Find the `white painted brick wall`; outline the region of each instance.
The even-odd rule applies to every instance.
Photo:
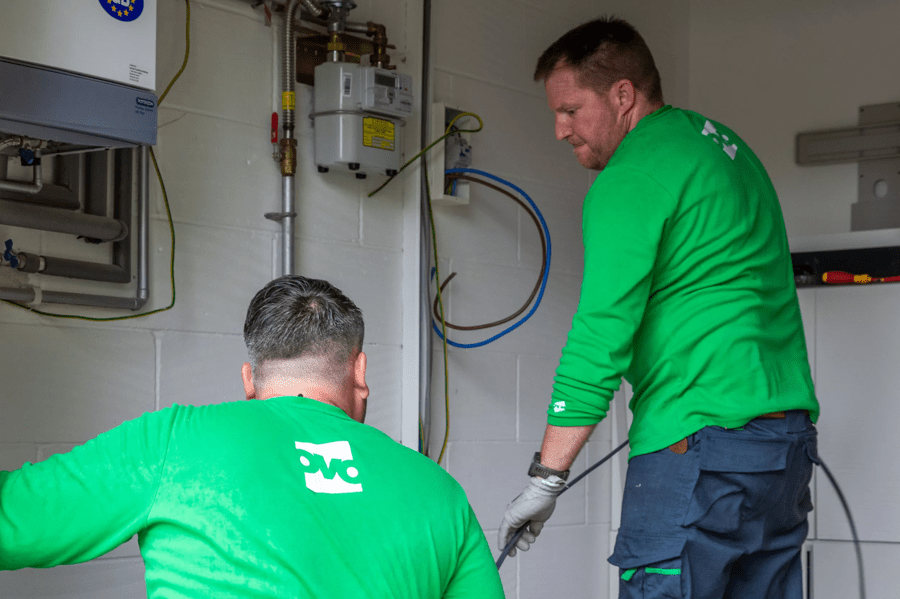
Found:
[[[124,421],[173,404],[209,404],[244,399],[239,370],[246,357],[241,334],[246,308],[254,293],[274,276],[280,254],[277,224],[263,218],[263,213],[281,210],[281,182],[269,139],[270,118],[281,73],[273,73],[273,46],[280,46],[280,28],[265,28],[261,12],[238,0],[192,0],[191,53],[187,68],[161,106],[159,140],[155,150],[175,220],[177,304],[173,310],[145,318],[105,324],[54,320],[0,305],[0,468],[13,469],[71,448]],[[297,273],[328,279],[347,293],[365,312],[370,394],[368,423],[400,439],[402,185],[397,182],[372,199],[364,197],[380,180],[358,181],[350,176],[320,175],[314,169],[308,119],[311,93],[298,83]],[[147,596],[136,538],[90,563],[44,570],[0,572],[0,595],[3,599],[48,597],[129,599]],[[161,93],[183,61],[185,3],[181,0],[159,0],[157,92]],[[169,304],[169,231],[159,184],[151,174],[151,296],[148,309]],[[387,24],[395,64],[407,56],[406,0],[378,0],[359,7],[352,17]],[[80,243],[49,234],[1,227],[0,236],[14,235],[18,248],[27,251],[81,251]],[[47,287],[92,293],[89,283],[47,280]],[[46,310],[109,317],[109,311],[44,305]]]
[[[172,403],[214,403],[242,394],[237,371],[244,358],[240,330],[248,300],[276,272],[279,227],[261,216],[280,209],[280,184],[267,131],[279,75],[272,72],[272,53],[281,37],[240,0],[193,0],[191,61],[161,108],[157,153],[176,219],[178,303],[173,311],[143,319],[103,325],[54,321],[0,306],[0,370],[4,392],[0,400],[0,468],[10,468],[65,450],[126,419]],[[474,136],[474,164],[521,185],[542,209],[554,239],[550,281],[541,308],[524,327],[482,350],[451,350],[451,437],[446,465],[465,488],[493,547],[503,508],[525,482],[524,469],[540,442],[552,375],[577,303],[581,271],[580,202],[593,176],[576,164],[566,143],[556,142],[542,87],[530,78],[539,52],[569,28],[602,13],[616,12],[638,25],[656,55],[668,101],[721,115],[731,126],[761,137],[760,154],[780,186],[790,229],[798,229],[810,202],[847,185],[811,172],[793,179],[789,144],[775,151],[766,139],[789,139],[805,122],[793,113],[832,104],[818,82],[811,98],[771,95],[781,119],[753,118],[740,127],[744,115],[766,114],[751,76],[760,43],[736,44],[756,22],[737,9],[699,0],[628,2],[513,0],[433,0],[434,100],[481,114],[486,130]],[[330,279],[360,304],[366,316],[371,390],[369,422],[398,438],[401,359],[402,186],[397,182],[372,199],[365,197],[375,182],[315,173],[309,123],[298,115],[299,160],[297,270],[304,274]],[[442,273],[459,270],[445,300],[452,319],[465,323],[497,315],[525,298],[540,265],[540,247],[532,225],[510,201],[485,190],[470,207],[436,211]],[[614,522],[611,473],[605,466],[561,499],[558,511],[532,551],[507,562],[500,574],[509,598],[520,599],[543,596],[607,598],[610,521]],[[3,597],[144,597],[141,565],[132,540],[106,558],[81,566],[0,574]],[[183,60],[183,1],[159,0],[159,92]],[[168,228],[158,185],[152,177],[152,308],[168,304]],[[404,31],[408,0],[370,0],[354,11],[352,18],[387,23],[397,65],[418,46]],[[443,428],[442,365],[435,354],[432,453],[439,451]],[[611,449],[609,424],[600,425],[574,469],[581,469]],[[811,357],[815,361],[815,301],[801,297]],[[16,239],[51,253],[57,241],[51,236],[19,231]],[[845,98],[842,105],[896,99],[895,88]],[[896,22],[893,3],[872,3],[873,25]],[[812,56],[805,61],[780,61],[779,82],[816,63]],[[778,24],[788,9],[773,0],[765,2],[763,21]],[[818,112],[819,126],[840,126],[840,114]],[[309,111],[311,93],[298,85],[299,115]],[[853,3],[831,0],[828,6],[839,13]],[[451,339],[474,340],[485,336],[451,333]],[[744,73],[724,87],[718,76]],[[816,223],[831,222],[827,209],[818,211]],[[562,582],[543,573],[563,573]]]

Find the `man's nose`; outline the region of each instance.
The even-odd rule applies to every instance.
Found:
[[[555,135],[558,140],[564,140],[568,138],[572,133],[571,127],[567,121],[564,115],[560,115],[562,116],[557,116],[555,123]]]

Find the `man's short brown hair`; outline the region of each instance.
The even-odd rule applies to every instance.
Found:
[[[579,84],[600,93],[607,91],[615,82],[626,79],[651,102],[663,103],[660,78],[652,55],[645,41],[635,28],[623,19],[612,17],[602,17],[572,29],[551,45],[539,58],[534,75],[535,81],[543,80],[558,67],[567,66],[575,69]]]

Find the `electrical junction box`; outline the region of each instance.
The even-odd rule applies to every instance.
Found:
[[[401,129],[404,123],[403,118],[411,114],[413,108],[412,77],[386,69],[343,62],[326,62],[315,68],[314,112],[309,116],[313,119],[315,135],[315,161],[321,173],[333,168],[348,169],[362,179],[368,174],[395,174],[401,166]]]
[[[1,0],[0,5],[0,57],[34,65],[43,66],[152,91],[156,86],[156,44],[157,0]]]
[[[433,206],[460,206],[469,204],[469,181],[457,180],[450,188],[445,185],[445,169],[471,166],[471,133],[460,132],[450,136],[430,150],[427,155],[428,175],[431,201]],[[451,122],[465,111],[447,106],[443,103],[433,103],[430,122],[431,128],[429,139],[434,140],[445,134]],[[473,129],[477,127],[477,121],[468,115],[458,119],[454,124],[459,128]]]

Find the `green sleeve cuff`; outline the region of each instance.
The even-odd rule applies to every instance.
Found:
[[[602,418],[600,419],[582,416],[567,416],[563,417],[549,414],[547,420],[550,425],[563,427],[586,426],[592,426],[598,424]]]

